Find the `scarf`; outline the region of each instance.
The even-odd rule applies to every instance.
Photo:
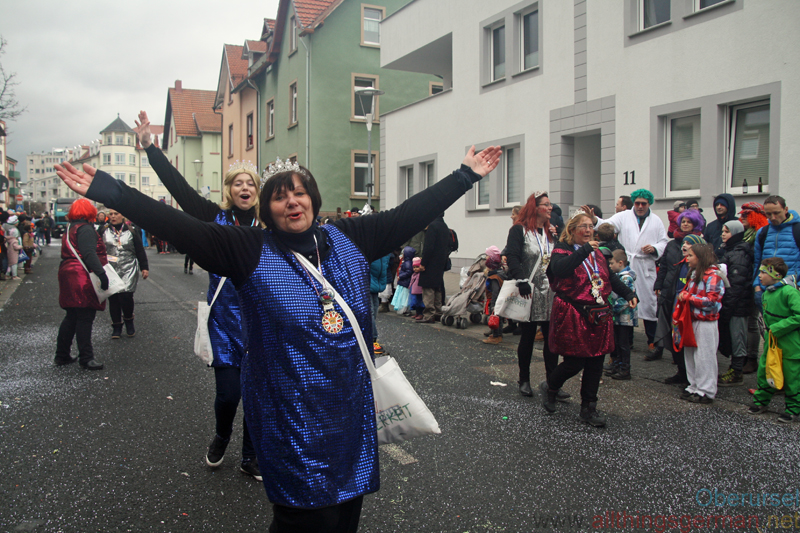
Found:
[[[679,230],[674,231],[673,233],[674,239],[682,242],[684,238],[688,235],[695,235],[702,236],[702,232],[699,230],[694,230],[694,228],[691,232],[687,233],[685,233]]]

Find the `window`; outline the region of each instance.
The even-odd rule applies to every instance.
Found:
[[[354,150],[352,153],[352,177],[351,196],[367,196],[370,188],[372,197],[378,196],[379,185],[378,172],[379,168],[377,158],[377,153],[373,151],[372,158],[372,188],[370,186],[368,156],[366,151],[358,151]]]
[[[671,0],[640,0],[640,29],[645,29],[666,22],[670,20],[670,4]]]
[[[430,162],[422,164],[425,174],[425,181],[426,187],[429,187],[436,183],[435,166],[433,162]]]
[[[289,46],[289,53],[291,54],[297,50],[297,25],[295,16],[291,16],[289,24],[289,39],[290,37]]]
[[[443,92],[443,84],[441,83],[433,82],[429,82],[429,96],[431,96]]]
[[[124,137],[120,135],[117,135],[115,138],[115,144],[119,145],[123,145],[124,143]]]
[[[246,123],[247,145],[247,149],[252,149],[254,144],[253,135],[253,113],[249,113],[246,118]]]
[[[145,187],[150,185],[149,180],[149,176],[143,175],[141,179],[141,184],[144,188]]]
[[[111,163],[111,154],[109,153],[103,153],[102,156],[102,161],[104,165],[110,165]]]
[[[125,154],[123,153],[115,153],[115,164],[118,165],[125,165]]]
[[[136,185],[136,174],[129,174],[129,185],[133,187],[137,186]]]
[[[142,156],[141,159],[141,166],[144,167],[148,167],[149,165],[148,157],[146,156]]]
[[[710,7],[726,0],[695,0],[695,11],[697,11]]]
[[[477,185],[476,204],[476,208],[489,208],[490,200],[490,189],[492,174],[494,173],[490,173],[479,181]]]
[[[266,106],[267,128],[267,139],[274,137],[275,127],[275,116],[274,99],[269,100]]]
[[[411,198],[414,194],[414,171],[413,166],[409,166],[404,169],[404,178],[405,199]]]
[[[297,107],[298,103],[297,94],[297,83],[295,80],[290,86],[290,98],[289,121],[289,127],[293,126],[297,124],[298,120],[297,115],[298,117]]]
[[[358,74],[354,74],[352,78],[353,80],[353,95],[351,115],[351,120],[365,121],[368,114],[372,111],[374,105],[373,121],[377,121],[379,113],[379,96],[369,96],[356,94],[356,90],[362,88],[371,88],[378,89],[378,77]]]
[[[134,154],[129,154],[129,165],[131,166],[135,166],[136,164],[136,155]]]
[[[734,192],[743,192],[745,181],[748,187],[748,192],[757,192],[759,183],[762,184],[762,192],[767,192],[769,181],[770,105],[769,101],[761,101],[730,108],[729,121],[730,126],[728,148],[728,189]]]
[[[521,63],[520,67],[522,71],[539,66],[539,12],[537,10],[522,16],[521,25],[521,37],[520,41],[522,46],[521,55]]]
[[[115,173],[115,178],[119,181],[124,182],[125,180],[125,174],[123,173]]]
[[[133,144],[133,136],[127,135],[129,136],[126,136],[127,145],[132,146]]]
[[[228,130],[228,145],[229,143],[228,157],[232,157],[233,155],[233,126],[234,125],[230,124]]]
[[[112,137],[113,136],[110,135],[106,136],[106,143],[107,145],[111,145],[112,143]]]
[[[701,117],[698,113],[688,116],[668,119],[668,128],[665,160],[667,164],[666,174],[668,182],[667,187],[668,192],[679,192],[685,194],[689,192],[698,192],[700,188],[701,164],[700,154],[701,138]]]
[[[380,23],[384,15],[384,8],[362,5],[362,21],[363,19],[361,45],[380,46]]]
[[[491,59],[491,82],[505,78],[505,26],[501,26],[491,30],[491,49],[490,53]]]
[[[519,146],[505,148],[503,153],[504,159],[503,178],[504,202],[504,206],[517,205],[522,202],[522,184],[521,175],[519,169]]]

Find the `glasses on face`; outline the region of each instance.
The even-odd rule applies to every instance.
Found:
[[[576,227],[577,229],[582,230],[591,230],[595,227],[593,225],[589,224],[584,224]]]
[[[546,203],[542,203],[537,205],[537,207],[543,207],[545,208],[552,207],[552,204],[548,202]]]
[[[647,207],[649,204],[646,202],[635,202],[634,205],[638,207]]]

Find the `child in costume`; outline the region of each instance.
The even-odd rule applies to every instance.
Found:
[[[609,299],[614,315],[614,332],[615,348],[611,355],[614,362],[614,368],[607,374],[616,380],[631,380],[630,367],[631,340],[633,329],[637,326],[638,318],[637,310],[629,306],[627,300],[612,292]],[[609,263],[610,270],[631,290],[635,292],[636,273],[629,268],[627,254],[623,249],[613,250],[611,261]]]
[[[496,301],[503,283],[507,277],[503,268],[499,247],[491,246],[486,249],[486,267],[485,272],[486,280],[485,303],[484,313],[490,317],[490,330],[483,342],[489,344],[498,344],[502,342],[502,318],[494,316],[494,309]]]
[[[422,299],[422,287],[419,286],[419,278],[421,270],[421,263],[422,259],[419,257],[415,257],[412,261],[412,268],[413,272],[410,283],[409,308],[409,314],[414,313],[414,320],[422,320],[424,307]]]
[[[779,422],[789,423],[797,420],[800,413],[800,293],[795,286],[796,281],[793,276],[785,277],[789,270],[782,258],[774,257],[762,260],[759,272],[759,279],[766,289],[763,295],[763,317],[768,331],[777,341],[777,345],[783,352],[782,363],[785,397],[785,412],[777,417]],[[764,352],[759,362],[757,377],[758,388],[754,394],[754,404],[747,411],[753,415],[765,412],[773,395],[778,391],[767,382],[766,373],[768,345],[768,337],[765,343]]]

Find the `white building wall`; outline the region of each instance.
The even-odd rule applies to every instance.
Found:
[[[790,136],[800,121],[800,60],[800,33],[794,30],[800,18],[800,3],[793,0],[734,0],[699,14],[689,15],[692,0],[673,0],[671,24],[636,35],[630,26],[637,0],[621,0],[616,2],[538,1],[541,21],[540,69],[534,75],[527,74],[488,86],[482,84],[481,65],[483,26],[494,17],[533,2],[461,0],[457,2],[416,0],[382,22],[381,64],[412,69],[414,61],[426,62],[413,52],[451,33],[452,37],[452,90],[382,115],[382,172],[386,184],[381,207],[391,207],[405,199],[400,167],[434,157],[439,178],[458,167],[469,144],[485,145],[511,140],[520,144],[524,169],[524,199],[535,190],[548,189],[567,215],[571,207],[593,199],[609,214],[616,197],[640,187],[652,188],[657,200],[653,210],[664,219],[677,195],[665,190],[663,139],[659,117],[696,107],[702,111],[702,180],[698,196],[702,207],[711,208],[714,195],[726,191],[725,129],[726,113],[724,105],[764,95],[771,97],[770,192],[783,195],[791,207],[800,207],[800,196],[791,173],[800,163],[800,150]],[[495,204],[488,210],[472,210],[472,196],[461,199],[446,212],[446,222],[459,232],[462,265],[492,245],[504,247],[511,211]],[[751,194],[736,196],[737,203],[764,199],[751,186]],[[625,171],[635,171],[636,185],[623,185]]]

